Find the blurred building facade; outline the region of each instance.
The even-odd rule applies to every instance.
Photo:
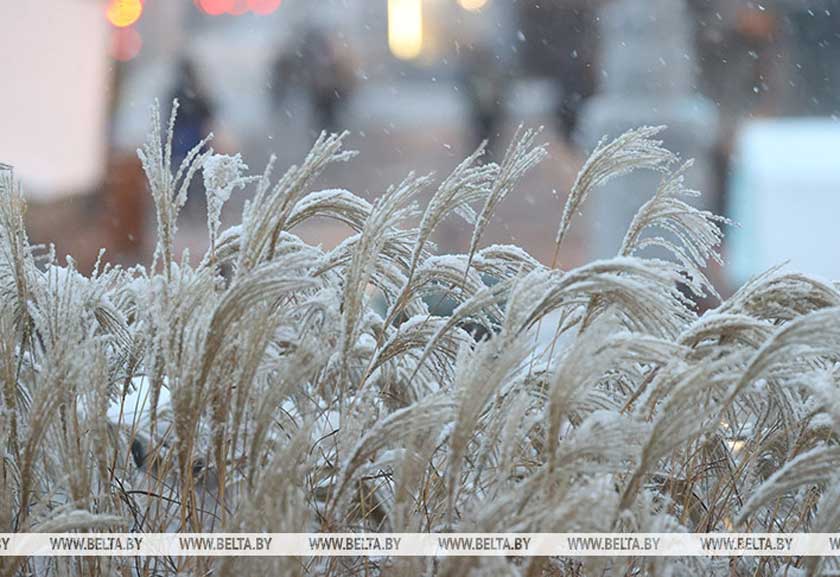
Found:
[[[125,223],[129,215],[148,215],[146,195],[134,152],[146,135],[149,107],[156,97],[166,104],[177,81],[178,65],[186,60],[195,64],[197,84],[213,105],[214,148],[221,152],[241,151],[256,171],[275,152],[281,166],[298,160],[323,124],[311,111],[313,98],[297,75],[282,83],[274,72],[281,55],[306,67],[311,53],[303,48],[307,30],[321,30],[345,61],[352,80],[336,84],[337,102],[332,128],[347,128],[370,165],[351,173],[347,186],[369,195],[413,169],[442,171],[480,139],[507,135],[515,124],[546,125],[562,170],[573,174],[582,153],[601,136],[643,123],[668,123],[672,129],[665,135],[668,145],[699,159],[692,184],[720,200],[725,190],[732,147],[741,126],[755,116],[812,115],[831,117],[840,107],[840,0],[682,0],[674,3],[644,0],[396,0],[144,0],[141,18],[121,33],[106,22],[105,11],[111,0],[51,0],[45,3],[1,3],[2,19],[19,23],[21,30],[39,30],[51,22],[66,33],[75,25],[82,32],[68,49],[48,49],[42,76],[66,85],[66,97],[39,104],[58,120],[44,121],[28,136],[44,159],[60,159],[70,149],[90,161],[71,164],[74,171],[86,166],[84,190],[106,189],[104,202],[90,205],[105,208],[111,233],[125,239],[141,237],[151,228],[140,222]],[[514,229],[510,236],[541,238],[549,245],[566,184],[561,179],[539,181],[538,193],[559,190],[558,198],[533,226],[536,231]],[[648,32],[634,35],[633,22],[611,25],[601,17],[622,4],[631,4]],[[259,14],[243,10],[211,16],[206,7],[240,7],[253,1],[274,7]],[[95,76],[62,74],[75,69],[71,59],[83,49],[83,57],[96,62]],[[49,15],[48,2],[84,6],[60,23]],[[684,5],[674,26],[654,22],[667,3]],[[133,53],[116,55],[110,36],[133,37]],[[2,56],[14,70],[18,44],[3,36]],[[524,223],[536,196],[511,199]],[[87,118],[85,146],[68,145],[82,118]],[[633,56],[635,69],[611,62],[609,51]],[[73,96],[84,84],[90,87],[91,98]],[[51,127],[65,128],[60,138],[48,138]],[[39,168],[28,178],[33,182],[48,171]],[[456,230],[446,242],[459,240]],[[39,95],[60,91],[37,89]],[[26,90],[12,91],[19,100]]]

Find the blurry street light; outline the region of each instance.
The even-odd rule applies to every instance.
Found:
[[[141,16],[143,9],[143,5],[141,0],[110,0],[106,10],[106,16],[109,22],[116,27],[121,28],[127,27],[135,23]]]
[[[458,0],[459,5],[465,10],[472,12],[478,11],[482,8],[487,4],[488,0]]]
[[[281,4],[283,0],[248,0],[248,8],[254,13],[260,15],[266,15],[275,11]]]
[[[249,12],[259,15],[267,15],[278,9],[282,3],[282,0],[194,0],[194,3],[206,14],[213,16],[229,15],[238,16],[243,15]]]
[[[422,0],[388,0],[388,42],[390,50],[395,57],[405,60],[416,58],[421,52],[423,44],[423,15]]]
[[[138,55],[142,47],[142,37],[134,28],[130,27],[115,29],[112,35],[110,51],[111,55],[115,60],[123,62],[129,61]]]
[[[200,0],[199,5],[202,11],[209,15],[218,16],[226,13],[234,8],[234,0]]]

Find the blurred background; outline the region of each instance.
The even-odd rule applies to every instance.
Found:
[[[555,234],[567,192],[583,159],[600,139],[643,124],[668,125],[662,138],[684,158],[696,158],[688,183],[704,193],[700,205],[738,220],[742,226],[728,231],[725,253],[732,266],[716,280],[725,291],[764,269],[784,261],[815,274],[840,280],[840,121],[840,0],[150,0],[5,0],[0,3],[0,161],[13,165],[29,199],[28,224],[34,242],[55,242],[59,254],[70,254],[88,271],[101,246],[108,246],[107,260],[127,264],[150,261],[155,222],[136,150],[145,137],[151,103],[158,97],[166,111],[173,96],[181,102],[174,149],[176,160],[211,129],[216,136],[212,145],[219,153],[241,152],[252,173],[260,173],[271,154],[277,154],[279,169],[300,161],[321,130],[351,130],[348,147],[362,152],[353,162],[333,168],[319,181],[319,188],[344,187],[370,200],[411,171],[446,173],[486,138],[491,159],[500,157],[516,125],[544,126],[543,139],[550,143],[550,157],[502,205],[485,241],[519,244],[547,264],[552,264]],[[631,216],[655,189],[657,177],[640,174],[610,185],[591,198],[555,264],[567,267],[616,253]],[[200,188],[185,209],[178,242],[198,259],[206,245],[204,204]],[[349,232],[332,222],[312,222],[295,231],[307,241],[331,248]],[[471,231],[454,220],[440,229],[436,239],[440,251],[465,251]],[[248,192],[236,192],[222,218],[234,224]]]

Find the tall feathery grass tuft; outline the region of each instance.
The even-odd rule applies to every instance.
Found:
[[[579,172],[554,239],[559,249],[592,189],[634,170],[656,171],[662,182],[632,220],[618,255],[568,271],[541,264],[517,246],[481,244],[494,212],[546,153],[537,131],[519,130],[499,164],[482,161],[483,145],[444,178],[409,174],[372,204],[346,190],[312,190],[318,176],[331,164],[351,160],[342,135],[322,135],[301,163],[275,178],[275,160],[255,175],[241,157],[217,155],[202,141],[177,168],[172,166],[171,140],[177,105],[165,128],[155,105],[149,138],[139,152],[154,202],[158,237],[152,264],[123,269],[99,262],[90,275],[27,240],[21,188],[7,169],[0,176],[0,532],[117,530],[137,532],[484,531],[839,531],[840,286],[804,275],[768,270],[723,302],[705,272],[709,261],[718,261],[725,219],[693,207],[683,179],[687,166],[655,140],[662,128],[641,128],[600,144]],[[364,559],[194,558],[2,559],[1,575],[385,575],[781,575],[832,571],[830,562],[786,558],[690,559]],[[173,249],[179,213],[194,178],[207,192],[209,249],[197,265]],[[350,235],[331,251],[305,243],[294,231],[311,218],[328,218],[349,226]],[[433,232],[452,215],[474,230],[465,254],[436,255]],[[253,190],[238,226],[222,229],[219,213],[233,192]],[[432,314],[442,294],[456,304],[450,316]],[[717,298],[717,306],[699,315],[695,300]],[[540,326],[553,336],[540,341]]]

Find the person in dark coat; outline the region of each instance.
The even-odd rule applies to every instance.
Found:
[[[313,26],[306,30],[302,36],[296,51],[279,53],[274,65],[273,84],[276,104],[285,98],[289,87],[296,86],[302,88],[310,103],[313,114],[313,124],[316,132],[323,130],[336,133],[343,128],[340,124],[340,110],[346,103],[353,89],[354,81],[351,57],[346,47],[337,46],[335,39],[324,29]]]
[[[522,31],[526,40],[523,52],[523,63],[527,72],[556,80],[557,86],[556,120],[560,132],[567,142],[571,142],[578,122],[579,113],[584,102],[594,94],[597,87],[597,47],[599,42],[598,15],[604,0],[558,0],[553,2],[521,3],[520,14]]]
[[[507,79],[493,51],[488,46],[476,45],[464,53],[463,66],[463,87],[469,105],[474,148],[484,141],[488,141],[488,151],[492,152],[503,118],[504,101],[507,87]]]
[[[200,84],[194,65],[188,60],[184,60],[179,63],[170,102],[174,99],[178,99],[178,109],[176,122],[174,128],[172,147],[172,161],[176,170],[191,149],[197,145],[202,139],[207,137],[211,131],[214,116],[212,102]],[[201,188],[197,183],[199,179],[193,179],[187,194],[187,212],[195,212],[205,205],[206,199]]]
[[[213,119],[213,109],[211,101],[199,83],[194,65],[189,60],[184,60],[179,64],[172,94],[172,98],[177,99],[179,103],[178,111],[173,140],[173,162],[179,164],[192,148],[210,133]]]

